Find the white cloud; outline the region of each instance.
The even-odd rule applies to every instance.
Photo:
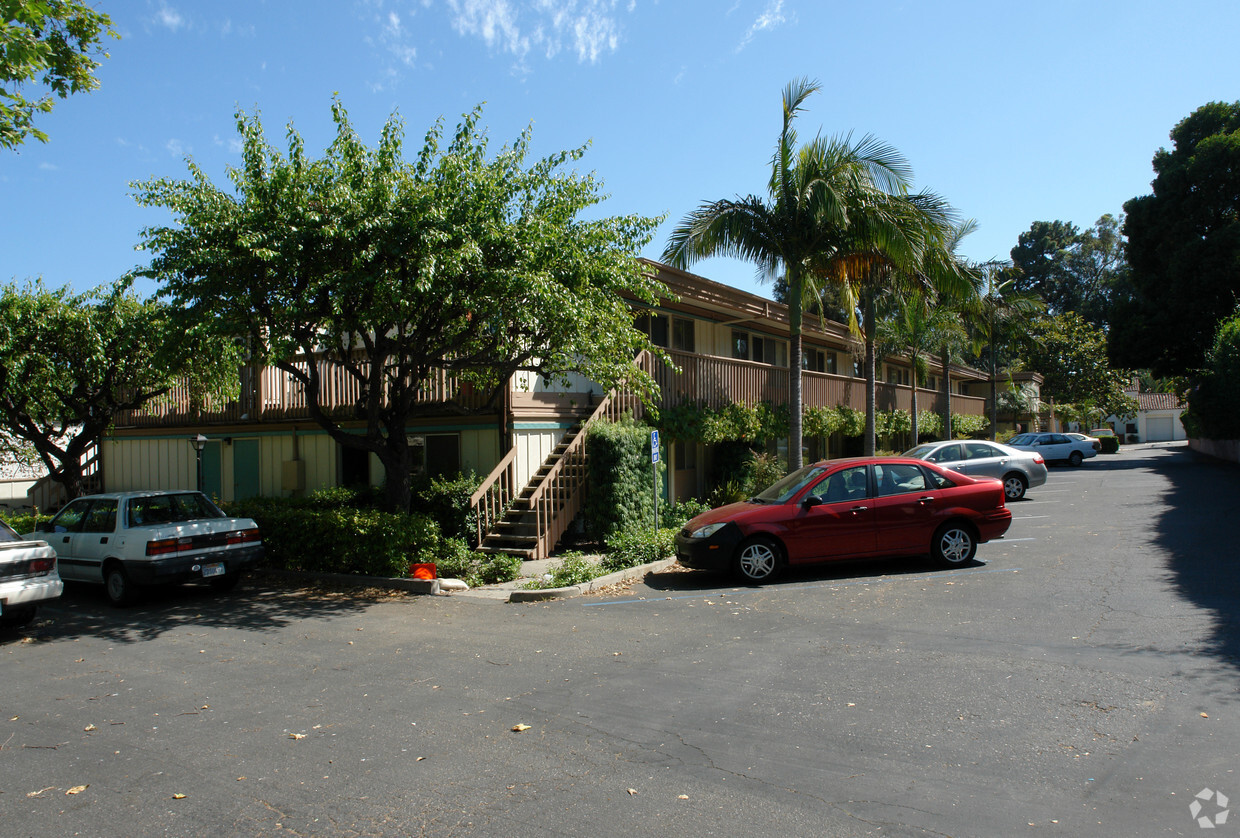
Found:
[[[160,7],[156,15],[157,22],[174,32],[187,25],[185,20],[179,11],[161,2]]]
[[[182,158],[188,155],[192,152],[192,148],[187,146],[183,146],[182,142],[178,139],[174,138],[167,141],[165,148],[171,156]]]
[[[243,151],[244,143],[242,139],[238,137],[232,137],[228,143],[228,149],[230,153],[239,154]]]
[[[566,48],[575,52],[580,63],[597,63],[603,55],[618,51],[622,30],[617,9],[621,0],[470,0],[447,0],[453,16],[452,25],[459,34],[481,38],[489,48],[510,54],[521,60],[534,49],[550,59]],[[620,11],[631,14],[635,8],[635,0],[628,0]]]
[[[56,171],[60,168],[55,164],[50,162],[44,161],[39,164],[38,169],[46,171]]]
[[[739,52],[745,48],[759,32],[771,30],[786,22],[787,18],[782,13],[784,0],[768,0],[767,6],[750,27],[735,51]]]
[[[399,16],[395,11],[390,11],[380,37],[382,45],[405,65],[410,67],[414,66],[417,50],[409,41],[411,36],[403,26]]]

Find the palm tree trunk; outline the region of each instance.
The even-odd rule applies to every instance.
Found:
[[[950,440],[952,436],[952,423],[950,377],[949,369],[950,359],[950,349],[948,343],[943,343],[941,350],[941,368],[942,376],[941,385],[942,403],[941,407],[943,428],[943,438]]]
[[[918,398],[917,391],[918,387],[917,374],[917,361],[914,357],[912,373],[911,400],[911,434],[912,438],[910,447],[916,447],[919,442],[918,409]]]
[[[994,442],[997,438],[997,359],[996,350],[992,339],[990,350],[990,368],[989,372],[990,382],[990,439]]]
[[[866,424],[864,448],[864,456],[874,456],[876,449],[876,358],[875,348],[876,304],[873,292],[868,290],[864,293],[864,321],[863,325],[865,336],[865,372],[867,385],[866,398]]]
[[[793,472],[803,466],[803,421],[802,326],[804,284],[800,272],[790,267],[788,271],[790,336],[789,369],[789,467]]]

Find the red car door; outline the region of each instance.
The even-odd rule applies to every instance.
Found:
[[[795,511],[785,522],[784,538],[790,564],[874,554],[875,546],[874,511],[868,490],[867,466],[861,465],[835,471],[819,481],[795,507]]]
[[[874,500],[877,549],[880,554],[916,554],[929,551],[932,538],[942,516],[946,514],[940,491],[931,487],[925,471],[919,466],[905,463],[882,463],[873,466],[877,496]]]

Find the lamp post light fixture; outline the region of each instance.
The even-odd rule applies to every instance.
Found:
[[[202,453],[208,441],[207,437],[201,434],[191,437],[189,441],[195,452],[196,456],[196,487],[199,492],[203,491]]]

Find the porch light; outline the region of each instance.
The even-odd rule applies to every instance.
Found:
[[[189,441],[196,454],[196,488],[200,493],[203,489],[202,453],[208,441],[207,437],[201,434],[192,436]]]

